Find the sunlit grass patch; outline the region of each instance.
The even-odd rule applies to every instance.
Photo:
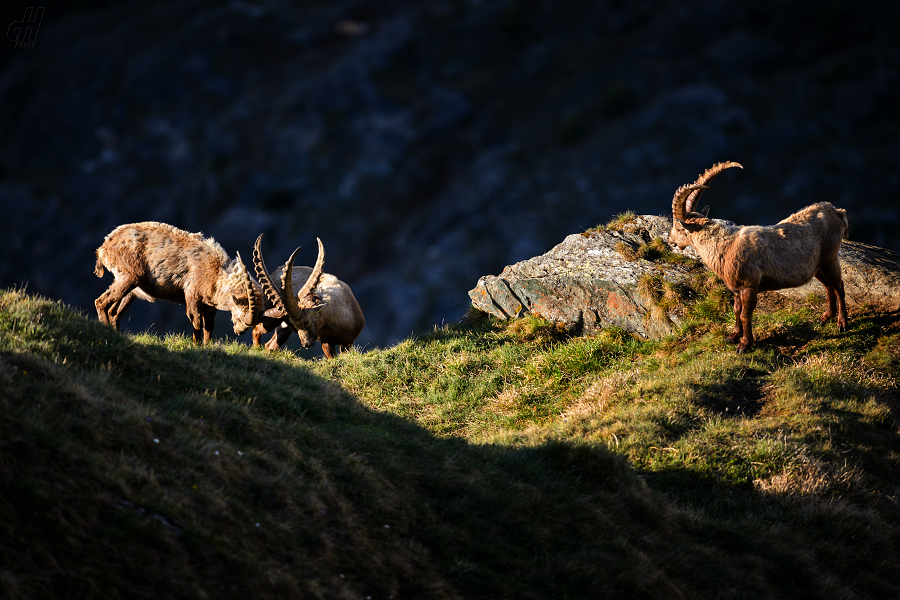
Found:
[[[493,323],[476,343],[464,329],[453,326],[426,336],[405,341],[392,348],[370,352],[349,362],[319,362],[315,368],[321,373],[331,373],[353,392],[370,400],[373,406],[397,411],[405,416],[418,419],[444,433],[457,435],[464,430],[470,435],[493,432],[499,427],[523,428],[558,417],[571,401],[584,390],[598,373],[641,348],[642,341],[616,330],[593,338],[570,338],[561,326],[533,317],[528,317],[517,321]],[[466,422],[462,423],[454,406],[470,415]],[[482,411],[473,415],[472,410]]]
[[[620,230],[629,223],[633,222],[637,217],[636,213],[630,210],[627,210],[614,216],[611,220],[604,224],[599,224],[585,231],[585,234],[600,233],[610,230]]]
[[[529,314],[522,318],[513,320],[508,323],[505,328],[506,332],[514,336],[517,341],[523,342],[540,343],[547,344],[564,340],[568,337],[567,331],[565,327],[562,323],[555,323],[539,317]]]
[[[703,268],[700,262],[681,254],[672,251],[670,247],[661,238],[655,238],[650,241],[639,245],[623,242],[616,243],[614,249],[629,261],[642,260],[664,264],[686,265],[691,266],[698,270]],[[622,226],[617,224],[617,228]]]
[[[733,318],[732,307],[732,296],[721,280],[710,271],[702,271],[694,275],[691,281],[691,286],[693,294],[687,309],[688,317],[701,321],[723,323]]]

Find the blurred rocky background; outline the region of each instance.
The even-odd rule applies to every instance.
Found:
[[[191,231],[202,231],[248,259],[255,236],[265,231],[264,251],[271,268],[301,244],[301,264],[314,263],[316,235],[326,244],[326,269],[351,285],[368,319],[358,344],[379,347],[462,316],[478,278],[550,249],[565,238],[630,209],[638,214],[668,214],[673,191],[719,160],[739,160],[746,169],[723,174],[704,197],[714,217],[767,225],[812,202],[826,200],[849,210],[852,239],[900,251],[900,42],[900,3],[878,0],[799,2],[768,0],[347,0],[281,1],[144,0],[47,3],[33,48],[18,48],[8,39],[0,56],[0,286],[27,285],[27,291],[57,297],[94,315],[93,301],[113,280],[94,277],[94,250],[113,227],[133,221],[160,220]],[[128,330],[189,331],[182,307],[138,301],[126,312]],[[24,19],[25,2],[0,8],[5,24]],[[228,316],[220,315],[216,334],[230,333]]]

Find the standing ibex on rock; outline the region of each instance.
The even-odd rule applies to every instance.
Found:
[[[136,297],[152,302],[158,298],[187,306],[187,315],[193,325],[193,341],[201,343],[209,343],[217,309],[231,311],[235,335],[240,335],[257,324],[262,300],[260,288],[252,279],[239,254],[233,261],[213,238],[204,239],[200,233],[190,233],[163,223],[144,222],[120,226],[107,235],[104,242],[97,250],[96,275],[102,277],[106,267],[116,279],[95,302],[99,319],[118,330],[121,315]]]
[[[308,349],[317,341],[321,342],[323,352],[327,358],[334,358],[338,346],[347,351],[365,325],[364,316],[349,286],[323,270],[325,254],[322,242],[318,237],[318,256],[314,268],[292,266],[300,247],[294,251],[284,266],[270,274],[265,265],[260,247],[263,234],[259,235],[254,247],[253,260],[257,276],[272,308],[264,307],[260,321],[253,331],[253,346],[260,346],[260,337],[275,327],[279,328],[266,345],[266,349],[276,349],[285,343],[293,330],[298,333],[302,345]],[[300,288],[296,295],[292,292],[298,284]],[[274,284],[275,279],[280,282],[280,288]]]
[[[828,302],[827,307],[821,318],[822,323],[836,315],[839,331],[846,331],[847,312],[838,251],[849,226],[845,211],[825,202],[810,205],[772,226],[739,226],[707,219],[709,205],[694,213],[697,200],[712,179],[729,167],[743,167],[735,162],[717,163],[701,175],[695,183],[682,186],[675,192],[672,205],[673,227],[669,235],[668,243],[682,249],[689,245],[694,247],[707,267],[716,273],[734,295],[734,310],[736,321],[733,331],[727,336],[730,341],[740,340],[738,352],[749,350],[753,343],[752,314],[757,303],[757,292],[802,286],[815,277],[826,287]]]

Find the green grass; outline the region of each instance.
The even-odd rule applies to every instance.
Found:
[[[291,352],[270,353],[231,342],[196,348],[186,336],[121,335],[59,303],[9,290],[0,293],[0,596],[7,598],[251,597],[256,598],[849,598],[900,597],[900,426],[900,326],[897,316],[864,308],[851,312],[849,332],[816,321],[821,308],[804,303],[756,313],[756,349],[741,356],[721,338],[730,325],[729,304],[711,280],[698,275],[690,308],[678,334],[664,340],[640,340],[619,329],[580,339],[539,318],[502,322],[476,315],[390,348],[342,353],[336,360],[304,361]],[[680,291],[660,288],[660,300]]]
[[[585,231],[582,235],[587,235],[595,233],[601,233],[612,230],[620,230],[627,224],[632,222],[637,218],[637,214],[631,210],[627,210],[614,216],[611,220],[604,224],[599,224]]]

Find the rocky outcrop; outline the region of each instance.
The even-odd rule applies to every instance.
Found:
[[[613,326],[647,337],[669,334],[682,317],[682,308],[678,303],[666,305],[657,302],[645,281],[647,276],[655,276],[676,286],[685,286],[701,266],[693,249],[689,247],[685,253],[692,261],[649,260],[634,255],[636,249],[648,247],[654,239],[666,241],[672,220],[664,217],[640,216],[616,228],[590,233],[570,235],[547,253],[506,267],[499,276],[483,276],[469,293],[474,307],[502,319],[510,319],[532,314],[563,324],[574,334],[591,334],[602,328]],[[849,306],[868,304],[891,312],[900,309],[900,253],[846,240],[839,253]],[[805,286],[779,291],[784,296],[801,299],[824,291],[820,283],[814,280]]]
[[[503,319],[516,318],[531,313],[565,325],[573,333],[591,334],[603,327],[615,326],[645,336],[655,336],[669,332],[680,316],[675,312],[665,313],[654,309],[654,302],[640,286],[641,277],[659,272],[665,280],[676,284],[684,283],[689,276],[689,268],[684,265],[669,264],[663,269],[656,263],[641,258],[629,259],[622,252],[622,248],[635,248],[668,234],[667,220],[661,217],[644,216],[636,219],[619,230],[570,235],[546,254],[506,267],[499,276],[484,276],[469,294],[474,307]]]

